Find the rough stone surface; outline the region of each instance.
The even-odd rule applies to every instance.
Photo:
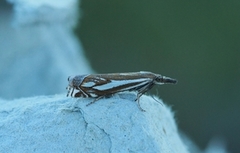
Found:
[[[89,106],[85,106],[94,99],[87,98],[69,98],[64,95],[46,96],[19,99],[11,101],[0,100],[0,152],[59,152],[68,152],[103,153],[107,152],[118,153],[154,153],[158,152],[165,153],[187,153],[188,151],[180,138],[178,132],[171,110],[163,104],[156,102],[152,97],[142,96],[140,100],[141,106],[146,112],[140,111],[134,101],[136,93],[123,93],[117,94],[109,98],[104,98]]]

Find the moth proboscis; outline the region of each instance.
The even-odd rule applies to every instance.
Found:
[[[159,85],[168,83],[169,84],[176,84],[178,80],[172,78],[153,73],[151,72],[141,71],[139,72],[120,73],[98,74],[94,74],[78,75],[73,77],[69,77],[68,80],[69,84],[67,88],[68,90],[67,96],[78,97],[83,97],[85,98],[90,97],[95,98],[95,100],[88,104],[87,105],[87,106],[95,102],[103,97],[111,95],[117,93],[127,91],[137,91],[137,96],[135,101],[137,101],[138,106],[140,110],[144,111],[145,110],[140,107],[139,100],[142,95],[146,92],[150,90],[155,84],[159,84]],[[75,89],[76,90],[78,91],[73,95]]]

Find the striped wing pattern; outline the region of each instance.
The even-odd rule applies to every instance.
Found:
[[[76,96],[87,97],[98,97],[113,94],[118,92],[129,91],[136,91],[140,90],[146,86],[147,86],[153,82],[153,79],[152,79],[148,77],[139,77],[139,75],[127,75],[130,77],[126,77],[127,74],[123,74],[119,73],[121,74],[116,74],[110,75],[112,74],[104,75],[90,75],[84,79],[80,87],[80,92],[82,93],[75,94],[75,98]]]
[[[136,99],[138,106],[141,111],[146,111],[141,108],[141,107],[139,103],[139,100],[142,95],[149,90],[155,85],[153,84],[162,84],[166,83],[175,84],[177,83],[177,80],[157,74],[152,73],[152,72],[141,71],[139,72],[121,73],[99,74],[78,75],[78,76],[68,78],[69,84],[67,88],[68,90],[67,96],[70,95],[76,97],[91,97],[95,98],[94,101],[90,102],[87,106],[95,102],[101,98],[115,93],[126,91],[138,91]],[[74,92],[74,90],[76,91],[78,92]]]

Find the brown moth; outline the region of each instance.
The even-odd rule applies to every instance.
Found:
[[[141,107],[139,103],[139,98],[146,92],[152,88],[155,84],[159,84],[159,85],[168,83],[171,84],[176,84],[177,80],[157,74],[151,72],[141,71],[140,72],[118,73],[100,74],[96,74],[78,75],[73,77],[69,77],[68,80],[69,84],[67,88],[68,90],[67,96],[77,97],[90,97],[95,98],[95,100],[88,104],[87,105],[87,106],[95,102],[101,98],[105,96],[108,96],[117,93],[127,91],[137,91],[137,95],[136,100],[140,109],[140,110],[144,111]],[[77,91],[73,96],[74,90],[78,90]]]

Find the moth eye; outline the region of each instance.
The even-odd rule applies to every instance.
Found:
[[[70,75],[68,78],[68,82],[70,79]]]
[[[158,82],[162,82],[163,81],[163,77],[161,76],[160,76],[156,78],[157,83]]]
[[[162,76],[158,76],[155,80],[155,83],[158,84],[163,84],[164,82],[163,77]]]

